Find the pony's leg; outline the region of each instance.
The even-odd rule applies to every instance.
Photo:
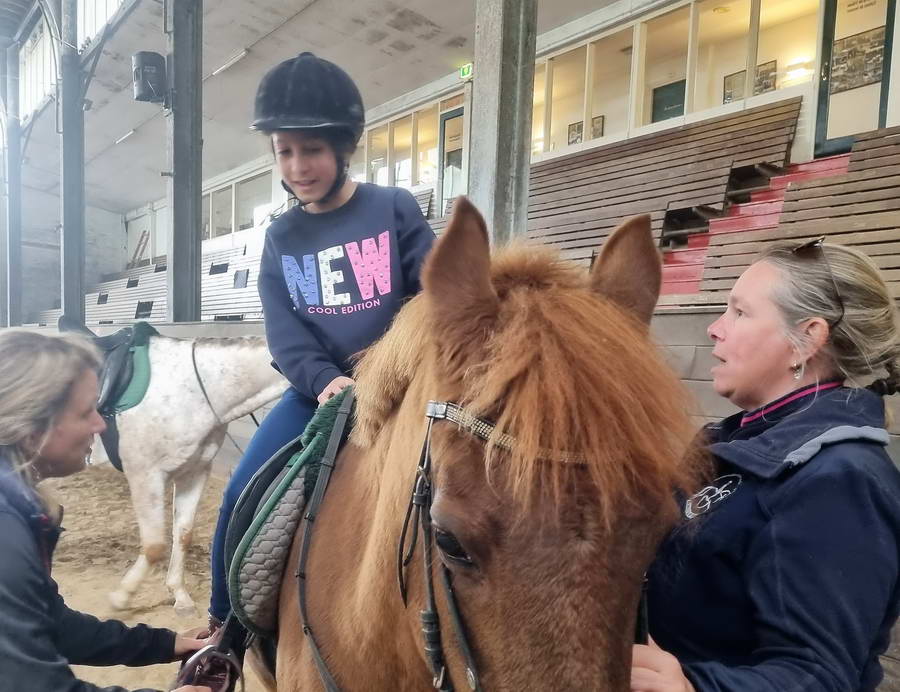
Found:
[[[114,608],[123,609],[128,607],[132,597],[154,564],[161,561],[165,556],[166,551],[165,534],[165,494],[166,476],[160,471],[153,468],[150,463],[141,464],[131,463],[128,468],[127,478],[140,534],[141,552],[136,561],[122,579],[118,589],[109,594],[109,599]]]
[[[174,596],[176,614],[182,617],[188,617],[196,614],[195,604],[185,586],[184,579],[185,558],[192,541],[192,533],[196,512],[211,469],[211,463],[203,459],[195,459],[187,464],[187,469],[174,479],[173,512],[173,543],[166,584]]]

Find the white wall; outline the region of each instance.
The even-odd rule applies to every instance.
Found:
[[[104,275],[120,271],[126,261],[126,237],[124,219],[122,215],[93,207],[87,207],[86,214],[85,278],[85,290],[100,281]]]
[[[631,53],[618,50],[603,50],[602,40],[595,54],[592,108],[592,116],[604,115],[605,119],[605,136],[626,132],[629,124],[629,100]],[[591,123],[585,123],[585,139],[589,137]]]
[[[695,110],[703,110],[723,105],[724,78],[729,75],[746,70],[748,37],[744,36],[730,41],[702,45],[698,53],[694,106]],[[745,84],[745,97],[752,93],[752,76]]]
[[[23,313],[26,320],[32,319],[38,311],[51,308],[58,304],[61,295],[60,272],[60,234],[59,227],[60,201],[57,196],[30,188],[23,188]],[[125,265],[126,241],[124,216],[95,207],[87,207],[85,217],[85,263],[84,280],[86,289],[99,282],[105,274],[118,271]]]

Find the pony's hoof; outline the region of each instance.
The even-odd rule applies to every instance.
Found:
[[[197,610],[193,601],[180,601],[176,600],[174,607],[177,616],[184,618],[193,618],[197,617]]]
[[[109,601],[113,608],[117,610],[124,610],[129,608],[130,602],[130,597],[128,594],[121,591],[115,591],[108,594]]]

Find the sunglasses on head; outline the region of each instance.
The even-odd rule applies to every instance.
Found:
[[[791,249],[792,254],[802,259],[820,257],[824,262],[828,272],[840,310],[839,316],[833,323],[829,325],[832,330],[840,323],[844,316],[845,312],[844,303],[836,282],[826,253],[824,249],[825,235],[805,242]]]

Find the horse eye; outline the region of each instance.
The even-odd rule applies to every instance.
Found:
[[[450,533],[435,527],[435,540],[437,545],[444,557],[453,562],[467,566],[473,566],[474,562],[454,535]]]

